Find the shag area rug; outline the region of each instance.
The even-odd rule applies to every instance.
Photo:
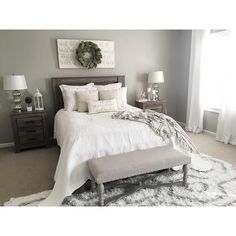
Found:
[[[223,161],[204,155],[201,156],[212,164],[212,169],[206,172],[201,172],[191,169],[189,170],[188,181],[188,187],[180,186],[175,186],[159,187],[155,189],[141,189],[130,195],[109,204],[109,206],[236,206],[236,167]],[[137,182],[144,178],[153,176],[153,179],[149,180],[148,184],[154,184],[181,181],[183,173],[181,169],[180,171],[172,171],[158,174],[152,174],[130,178],[122,181],[118,181],[119,183],[130,182]],[[65,198],[61,206],[97,206],[98,202],[98,194],[95,192],[87,191],[79,194],[74,194]],[[50,191],[45,191],[43,192],[24,197],[16,198],[12,198],[3,205],[8,206],[35,206],[49,195]],[[114,196],[121,193],[125,189],[118,187],[112,187],[114,188],[105,189],[105,198]]]

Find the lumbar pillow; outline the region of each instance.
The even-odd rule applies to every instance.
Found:
[[[118,108],[118,110],[124,110],[125,106],[127,103],[127,98],[126,93],[127,89],[125,86],[124,88],[109,90],[103,90],[99,91],[99,96],[100,100],[107,100],[116,99]]]
[[[61,85],[59,86],[62,92],[64,105],[64,109],[67,111],[70,111],[77,110],[76,95],[76,91],[90,89],[92,89],[94,85],[94,83],[90,83],[88,84],[83,86],[79,86]]]
[[[76,92],[77,96],[77,110],[80,112],[87,112],[88,110],[88,102],[91,101],[98,101],[99,97],[98,94],[98,90],[94,89],[96,90],[80,90]]]
[[[116,99],[110,99],[112,100],[95,101],[89,101],[88,106],[89,114],[99,113],[106,112],[114,112],[118,111],[118,109]]]
[[[117,89],[121,88],[122,84],[120,83],[111,83],[113,84],[101,85],[95,85],[93,86],[99,90],[99,91],[104,90],[108,90]]]

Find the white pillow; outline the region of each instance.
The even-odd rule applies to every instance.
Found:
[[[62,92],[64,105],[64,108],[66,111],[70,111],[77,110],[76,93],[76,91],[82,90],[93,89],[94,91],[93,85],[94,87],[94,83],[89,83],[89,84],[82,86],[77,86],[63,85],[63,84],[59,86]]]
[[[125,104],[127,104],[127,87],[122,87],[121,89],[121,93],[122,99]]]
[[[106,112],[114,112],[118,111],[118,109],[116,99],[110,99],[112,100],[95,101],[89,101],[88,106],[89,114],[92,114]]]
[[[121,88],[119,89],[107,90],[103,90],[99,91],[99,96],[100,100],[107,100],[116,99],[117,102],[118,110],[124,110],[127,103],[127,98],[126,94],[127,88]]]
[[[99,97],[98,94],[98,90],[96,89],[97,90],[93,90],[89,89],[91,90],[80,90],[76,92],[77,96],[77,108],[78,112],[87,112],[88,110],[88,102],[91,101],[98,101]]]
[[[99,90],[99,91],[104,90],[118,89],[121,88],[122,84],[120,83],[111,83],[113,84],[101,85],[95,85],[93,86]]]

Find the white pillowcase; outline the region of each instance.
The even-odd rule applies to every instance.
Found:
[[[113,84],[101,85],[95,85],[93,86],[99,90],[97,91],[106,90],[117,89],[121,88],[122,84],[120,83],[111,83]]]
[[[77,110],[76,91],[82,90],[95,89],[95,90],[97,89],[93,88],[94,84],[95,83],[89,83],[89,84],[81,86],[75,86],[65,85],[61,85],[59,86],[62,92],[64,105],[64,109],[67,111],[72,111]]]
[[[118,108],[120,111],[125,109],[125,105],[127,104],[127,87],[122,87],[124,88],[109,90],[103,90],[99,91],[99,96],[100,100],[107,100],[116,99]]]
[[[117,112],[118,110],[116,99],[110,99],[112,100],[95,101],[90,101],[88,104],[89,115],[90,114],[100,113],[107,112]]]
[[[126,104],[127,104],[127,87],[122,87],[121,90],[122,101]]]
[[[77,96],[77,108],[78,112],[87,112],[88,110],[88,102],[91,101],[98,101],[99,98],[98,93],[98,89],[94,90],[88,89],[90,90],[80,90],[76,92]]]

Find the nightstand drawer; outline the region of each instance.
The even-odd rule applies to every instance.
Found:
[[[20,128],[19,131],[19,136],[22,137],[20,136],[33,135],[31,134],[36,135],[40,135],[42,134],[43,136],[43,129],[40,127],[27,127],[23,128]]]
[[[145,109],[149,109],[159,112],[164,112],[163,105],[159,104],[160,105],[152,105],[148,106],[150,105],[145,106],[144,110]]]
[[[18,118],[17,121],[17,125],[19,128],[22,127],[29,127],[42,126],[43,124],[43,120],[41,116],[34,116],[36,117],[22,118]]]
[[[13,112],[11,114],[11,118],[12,122],[14,139],[15,145],[15,150],[16,152],[20,152],[21,150],[31,148],[43,146],[48,146],[49,142],[47,123],[46,112],[44,111],[34,111],[30,112],[19,112],[21,113]]]
[[[20,144],[34,144],[43,143],[44,141],[44,135],[42,134],[40,135],[31,135],[23,136],[19,137]]]
[[[166,104],[165,100],[159,100],[161,101],[157,100],[159,101],[136,101],[135,105],[139,108],[144,110],[148,109],[153,110],[160,113],[165,113],[166,115],[167,111],[166,108]]]

